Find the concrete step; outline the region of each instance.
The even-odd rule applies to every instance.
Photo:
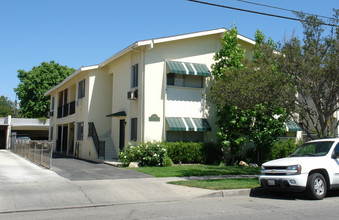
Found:
[[[118,158],[118,152],[113,145],[113,141],[112,141],[111,137],[104,137],[100,138],[100,140],[105,141],[105,160],[119,159]]]

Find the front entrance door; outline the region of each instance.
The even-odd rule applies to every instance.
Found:
[[[120,121],[120,129],[119,142],[119,146],[120,150],[123,149],[124,145],[125,147],[125,120],[123,119],[121,120]]]

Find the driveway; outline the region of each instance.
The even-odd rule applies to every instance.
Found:
[[[127,169],[119,168],[109,165],[103,163],[99,163],[90,161],[82,160],[71,158],[67,158],[60,155],[55,155],[52,162],[52,166],[51,170],[55,172],[59,175],[70,180],[95,180],[118,179],[130,179],[147,178],[151,178],[152,176]]]
[[[190,199],[214,194],[214,191],[167,184],[168,178],[154,178],[148,175],[125,169],[113,167],[109,165],[70,158],[54,158],[52,170],[49,170],[34,164],[27,160],[9,151],[0,150],[0,182],[1,186],[0,195],[0,219],[2,214],[7,213],[36,211],[39,210],[56,210],[85,207],[103,207],[109,205],[115,205],[119,204],[166,201],[175,201],[185,199]]]

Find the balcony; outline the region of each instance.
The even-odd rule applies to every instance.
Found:
[[[58,108],[57,118],[61,118],[66,117],[69,115],[71,115],[75,114],[75,101],[74,101],[72,102],[71,102],[59,107]]]

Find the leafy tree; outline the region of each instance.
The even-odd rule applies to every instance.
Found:
[[[245,134],[249,124],[250,124],[251,118],[249,118],[245,111],[240,110],[237,106],[224,105],[222,109],[219,109],[217,113],[218,119],[217,123],[220,130],[217,133],[217,137],[218,141],[222,148],[223,153],[225,160],[226,160],[233,164],[235,159],[235,155],[240,151],[242,145],[245,143],[246,139]]]
[[[339,10],[334,10],[334,16],[329,22],[334,25],[330,28],[326,28],[322,25],[323,21],[315,16],[306,16],[301,13],[298,14],[303,26],[303,37],[301,41],[298,37],[293,37],[285,42],[281,49],[282,56],[280,56],[279,62],[279,66],[282,72],[284,72],[296,89],[298,96],[292,96],[294,99],[295,113],[298,114],[293,115],[295,120],[301,122],[300,125],[310,138],[314,138],[313,134],[315,133],[317,137],[324,137],[333,136],[335,130],[338,126],[339,120],[333,118],[334,113],[339,110],[339,53]]]
[[[247,110],[249,116],[247,117],[252,119],[251,126],[250,124],[249,129],[245,134],[249,135],[250,140],[254,142],[256,147],[257,159],[257,163],[261,163],[266,160],[271,149],[280,136],[286,132],[285,125],[287,118],[286,111],[282,108],[272,106],[266,103],[262,103],[254,106],[253,108]]]
[[[212,72],[215,77],[215,81],[208,95],[211,101],[217,106],[219,119],[218,124],[220,129],[218,133],[218,138],[225,151],[225,148],[233,157],[239,151],[239,147],[244,143],[247,137],[255,143],[258,162],[262,162],[273,144],[277,139],[285,130],[286,110],[280,107],[280,103],[284,103],[287,101],[284,97],[278,98],[276,97],[281,94],[282,89],[288,89],[288,82],[278,70],[278,66],[275,63],[276,57],[267,57],[272,53],[277,45],[271,40],[266,41],[264,35],[258,30],[255,37],[257,43],[253,48],[253,58],[250,60],[244,56],[245,52],[239,45],[236,38],[237,34],[236,28],[233,27],[232,31],[227,32],[222,40],[222,46],[227,45],[227,48],[222,49],[216,54],[215,59],[218,62],[212,66],[213,70]]]
[[[53,61],[48,62],[42,62],[38,67],[33,67],[32,70],[26,72],[25,70],[18,70],[18,77],[20,81],[18,87],[14,89],[20,101],[20,112],[24,117],[35,118],[47,117],[47,112],[49,111],[50,99],[44,95],[48,90],[55,86],[63,80],[68,76],[76,70],[74,69],[63,66]]]
[[[13,115],[14,113],[14,103],[7,98],[9,97],[1,96],[0,99],[0,117],[5,117],[9,115]]]

